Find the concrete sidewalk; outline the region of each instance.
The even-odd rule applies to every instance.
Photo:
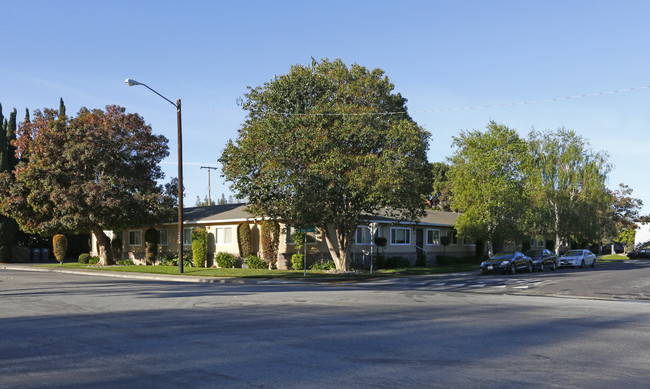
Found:
[[[7,270],[28,271],[58,273],[69,274],[79,274],[104,277],[141,280],[200,283],[238,284],[244,284],[256,283],[261,280],[253,278],[248,279],[232,277],[205,277],[184,275],[158,274],[95,270],[85,269],[78,269],[43,267],[36,266],[45,263],[0,263],[0,270]]]

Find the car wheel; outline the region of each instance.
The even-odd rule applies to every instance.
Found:
[[[596,265],[596,259],[594,258],[592,262],[591,266],[593,269]]]
[[[516,274],[516,266],[513,262],[513,264],[511,264],[510,273],[511,274],[513,275]]]
[[[527,265],[527,271],[530,273],[534,271],[534,270],[533,266],[531,262],[528,262]]]
[[[557,265],[554,261],[552,264],[551,270],[554,271],[558,270],[557,269]]]
[[[584,268],[585,264],[584,258],[581,262],[580,266],[578,267],[583,268]]]
[[[541,262],[539,267],[539,271],[542,272],[544,271],[544,266],[543,262]]]

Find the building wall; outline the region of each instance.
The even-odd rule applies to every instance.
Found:
[[[414,265],[419,251],[426,256],[427,264],[434,265],[438,255],[452,255],[460,257],[474,255],[475,247],[471,242],[465,242],[459,238],[446,247],[441,244],[441,237],[454,234],[454,228],[447,226],[421,226],[409,224],[395,225],[383,224],[378,227],[378,235],[387,238],[387,245],[383,248],[367,243],[357,243],[356,232],[351,247],[351,259],[360,266],[369,266],[370,254],[382,253],[387,258],[400,256],[407,259]],[[190,232],[192,228],[205,228],[208,233],[208,248],[209,264],[212,265],[212,259],[218,252],[227,252],[239,256],[237,240],[237,227],[239,223],[212,223],[210,224],[188,224],[183,227]],[[136,263],[144,263],[145,252],[144,237],[145,228],[112,233],[116,236],[120,236],[123,243],[122,259],[130,258]],[[291,239],[287,237],[291,230],[290,226],[281,223],[277,267],[281,269],[291,268],[291,256],[297,252]],[[316,228],[315,241],[306,244],[308,266],[317,261],[332,259],[323,232]],[[178,234],[176,225],[156,226],[157,229],[166,231],[167,241],[158,245],[159,261],[165,254],[178,254]],[[256,221],[247,222],[251,230],[254,250],[261,258],[260,226]],[[393,241],[392,230],[398,231],[403,235],[404,231],[408,231],[409,241]],[[92,236],[92,255],[98,255],[96,238]],[[184,244],[184,252],[191,252],[191,244]],[[224,241],[225,230],[229,230],[230,240]],[[433,241],[427,240],[427,234],[432,234]],[[335,236],[333,228],[329,227],[331,236]],[[422,242],[418,241],[418,236],[422,236]],[[138,234],[142,239],[137,239]]]
[[[635,239],[635,247],[640,244],[648,242],[650,242],[650,223],[637,223],[638,229],[636,230]]]

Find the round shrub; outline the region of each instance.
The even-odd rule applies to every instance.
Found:
[[[237,263],[237,260],[233,254],[225,252],[221,252],[219,253],[218,253],[215,259],[217,264],[220,268],[234,268],[236,263]]]
[[[90,254],[86,253],[83,253],[79,255],[78,261],[79,263],[88,264],[91,258]]]
[[[268,269],[268,265],[265,261],[254,255],[250,255],[245,258],[244,262],[245,262],[249,269]]]
[[[67,253],[67,249],[68,243],[66,236],[62,234],[58,234],[53,236],[53,252],[56,259],[62,264],[64,260]]]
[[[304,255],[302,254],[293,254],[291,258],[292,268],[295,270],[303,270],[304,268]]]
[[[94,256],[92,257],[91,257],[88,263],[92,265],[94,265],[98,263],[99,262],[99,258],[98,256]]]

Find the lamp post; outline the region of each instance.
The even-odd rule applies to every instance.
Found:
[[[178,251],[179,255],[178,266],[179,273],[183,273],[183,176],[182,153],[182,137],[181,114],[181,101],[179,98],[176,103],[173,102],[147,85],[132,79],[126,79],[125,83],[130,86],[138,85],[142,85],[162,98],[174,106],[177,112],[177,131],[178,153]]]

